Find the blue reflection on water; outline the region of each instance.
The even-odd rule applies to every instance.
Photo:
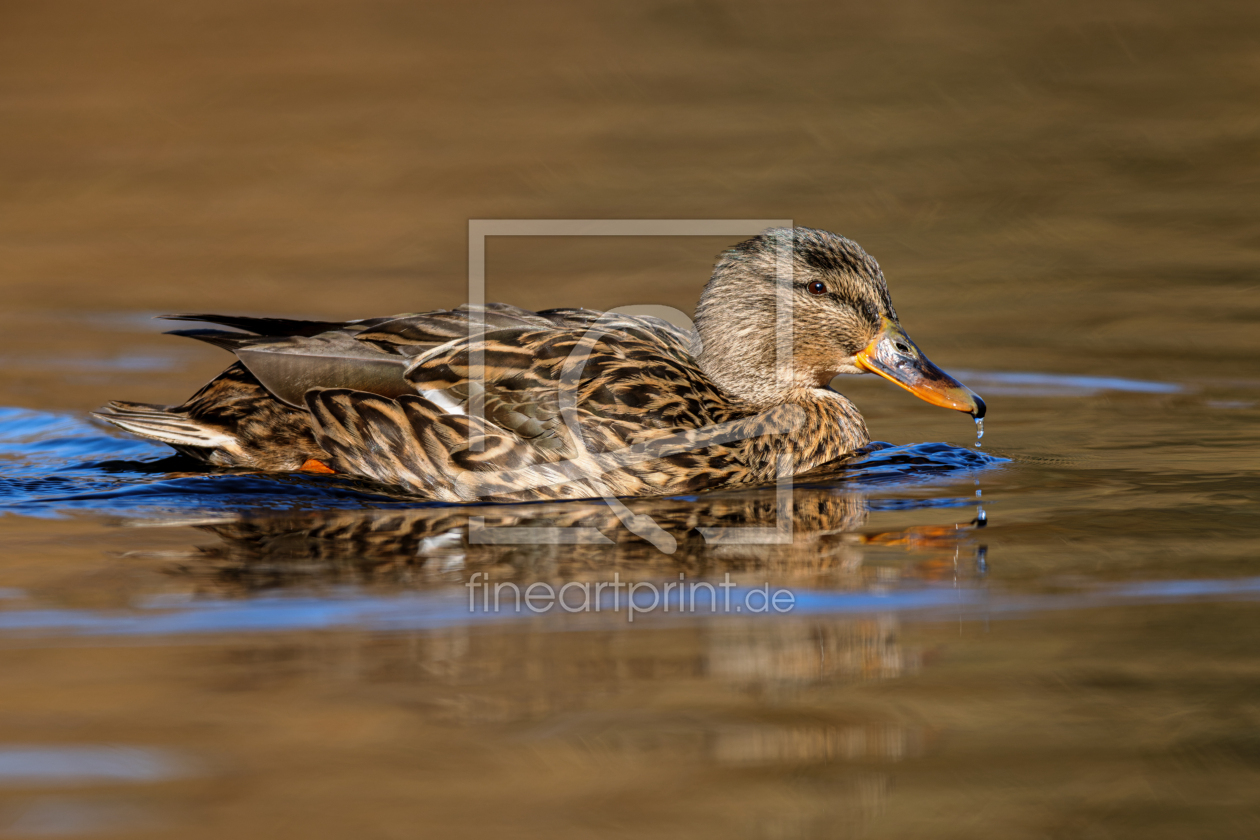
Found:
[[[57,371],[60,375],[68,371],[77,374],[92,374],[104,372],[117,372],[139,373],[170,370],[184,364],[183,354],[161,353],[127,353],[106,357],[89,357],[85,356],[34,358],[28,356],[16,357],[0,357],[0,363],[9,366],[20,366],[27,370]]]
[[[945,443],[933,442],[896,446],[876,442],[867,447],[868,454],[845,465],[844,476],[847,486],[851,483],[859,486],[880,487],[909,484],[926,485],[934,479],[954,480],[971,477],[1009,460],[977,449],[956,447]],[[917,503],[924,500],[894,500]],[[872,507],[879,502],[872,500]]]
[[[1088,396],[1106,391],[1158,394],[1182,393],[1187,389],[1175,383],[1134,380],[1122,378],[1010,372],[966,371],[954,371],[955,375],[970,386],[986,393],[1019,396]]]
[[[7,787],[35,784],[44,785],[74,785],[94,783],[150,783],[187,775],[190,769],[189,762],[177,753],[163,749],[117,746],[0,746],[0,786]]]
[[[114,612],[60,609],[0,610],[0,634],[19,637],[70,636],[125,637],[193,636],[222,633],[289,632],[352,627],[376,631],[414,631],[528,619],[548,615],[587,626],[581,619],[601,616],[606,620],[625,621],[630,617],[625,594],[616,605],[606,593],[598,608],[571,614],[552,603],[535,611],[505,594],[500,609],[485,609],[478,593],[441,591],[380,596],[349,588],[328,596],[253,597],[247,600],[198,600],[152,599],[134,610]],[[670,596],[668,612],[655,592],[638,591],[636,598],[637,621],[685,620],[733,617],[835,616],[897,612],[907,617],[993,619],[1016,617],[1045,611],[1195,600],[1248,600],[1260,598],[1260,578],[1219,580],[1181,580],[1115,585],[1074,593],[1047,595],[1002,594],[978,588],[955,588],[946,585],[885,591],[792,590],[792,608],[776,612],[766,607],[762,588],[738,587],[709,593],[701,588],[683,610],[676,594]],[[4,753],[0,751],[0,783],[5,777]]]

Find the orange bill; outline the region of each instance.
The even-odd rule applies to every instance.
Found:
[[[978,419],[985,417],[986,405],[980,397],[932,363],[909,338],[900,326],[885,316],[882,330],[856,357],[856,364],[860,369],[880,376],[898,385],[931,404],[968,413]]]

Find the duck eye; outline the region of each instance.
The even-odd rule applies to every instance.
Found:
[[[827,293],[827,287],[822,281],[813,281],[807,286],[807,290],[814,295],[822,295]]]

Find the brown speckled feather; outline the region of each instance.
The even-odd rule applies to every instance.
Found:
[[[618,329],[517,328],[448,343],[416,359],[405,375],[421,394],[392,399],[345,389],[314,390],[306,396],[318,439],[335,469],[402,486],[429,497],[452,501],[582,498],[600,495],[668,495],[730,485],[774,480],[782,454],[789,474],[803,471],[853,451],[868,441],[860,416],[837,394],[757,412],[713,387],[671,331],[661,338],[648,323],[617,318]],[[484,391],[472,375],[473,356],[482,354]],[[792,432],[808,426],[833,429],[833,434],[796,436]],[[430,398],[443,395],[444,408]]]

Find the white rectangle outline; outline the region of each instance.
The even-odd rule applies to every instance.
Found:
[[[707,236],[752,237],[771,228],[794,228],[794,221],[789,219],[470,219],[468,227],[468,272],[469,336],[485,332],[486,237],[491,236]],[[776,471],[776,512],[774,528],[744,527],[698,528],[707,544],[791,544],[793,527],[792,478],[789,457],[780,456]],[[780,246],[776,255],[776,282],[778,290],[775,327],[777,384],[784,388],[792,382],[792,267],[790,255]],[[677,543],[654,523],[646,528],[641,516],[633,514],[618,499],[605,498],[623,524],[667,553],[672,553]],[[507,534],[512,528],[486,528],[482,517],[475,528],[470,524],[468,543],[512,543]],[[471,344],[469,358],[469,378],[484,390],[484,348],[478,343]],[[473,398],[468,405],[468,415],[484,420],[484,402]],[[528,542],[537,543],[537,535],[531,533]]]

